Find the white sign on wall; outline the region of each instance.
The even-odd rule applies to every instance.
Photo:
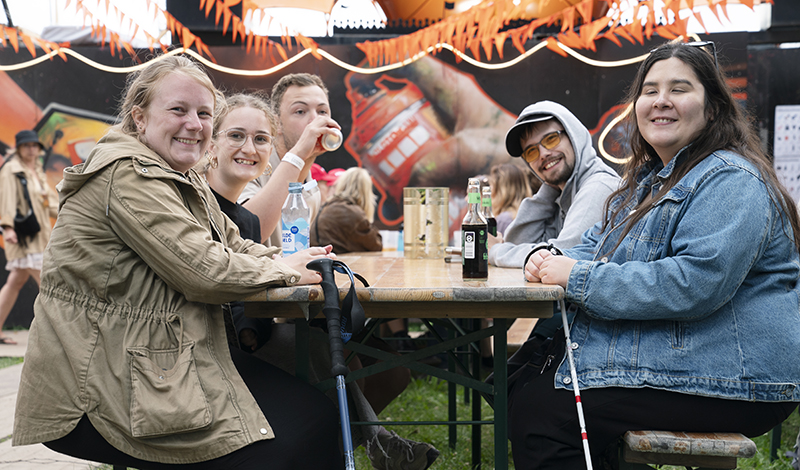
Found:
[[[800,105],[776,105],[775,114],[774,145],[773,144],[774,165],[778,178],[796,202],[800,199]]]

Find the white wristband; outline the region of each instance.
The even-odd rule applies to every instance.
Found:
[[[281,162],[286,162],[296,167],[301,171],[305,165],[305,161],[298,156],[292,153],[286,153],[284,157],[282,158]]]

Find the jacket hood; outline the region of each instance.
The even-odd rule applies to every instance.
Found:
[[[136,158],[143,163],[156,164],[169,168],[166,162],[157,154],[134,137],[120,132],[117,128],[112,128],[98,141],[85,162],[65,169],[63,179],[57,186],[59,194],[59,206],[63,205],[64,201],[74,194],[93,176],[100,171],[120,160],[131,158]]]
[[[596,173],[607,173],[618,179],[617,173],[599,158],[593,146],[591,134],[578,118],[565,107],[552,101],[540,101],[525,108],[518,119],[517,124],[508,131],[507,138],[507,147],[510,139],[515,137],[518,143],[521,128],[531,122],[535,122],[547,119],[551,117],[556,119],[561,123],[568,135],[573,147],[575,155],[575,169],[565,185],[560,198],[561,205],[564,210],[568,210],[574,196],[584,179]]]

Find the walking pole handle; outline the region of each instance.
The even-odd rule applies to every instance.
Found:
[[[310,262],[305,266],[311,270],[317,271],[321,274],[322,278],[321,286],[324,294],[324,302],[323,313],[326,317],[330,347],[332,365],[331,372],[334,377],[339,375],[346,376],[349,370],[345,364],[345,360],[343,350],[343,342],[341,336],[341,310],[339,307],[339,292],[335,280],[333,269],[333,260],[328,258],[320,258]]]

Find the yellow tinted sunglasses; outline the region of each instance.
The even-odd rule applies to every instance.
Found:
[[[539,148],[540,145],[548,150],[552,149],[561,142],[561,134],[566,132],[563,129],[546,134],[538,143],[529,146],[522,152],[522,158],[528,163],[532,163],[538,159],[540,155]]]

